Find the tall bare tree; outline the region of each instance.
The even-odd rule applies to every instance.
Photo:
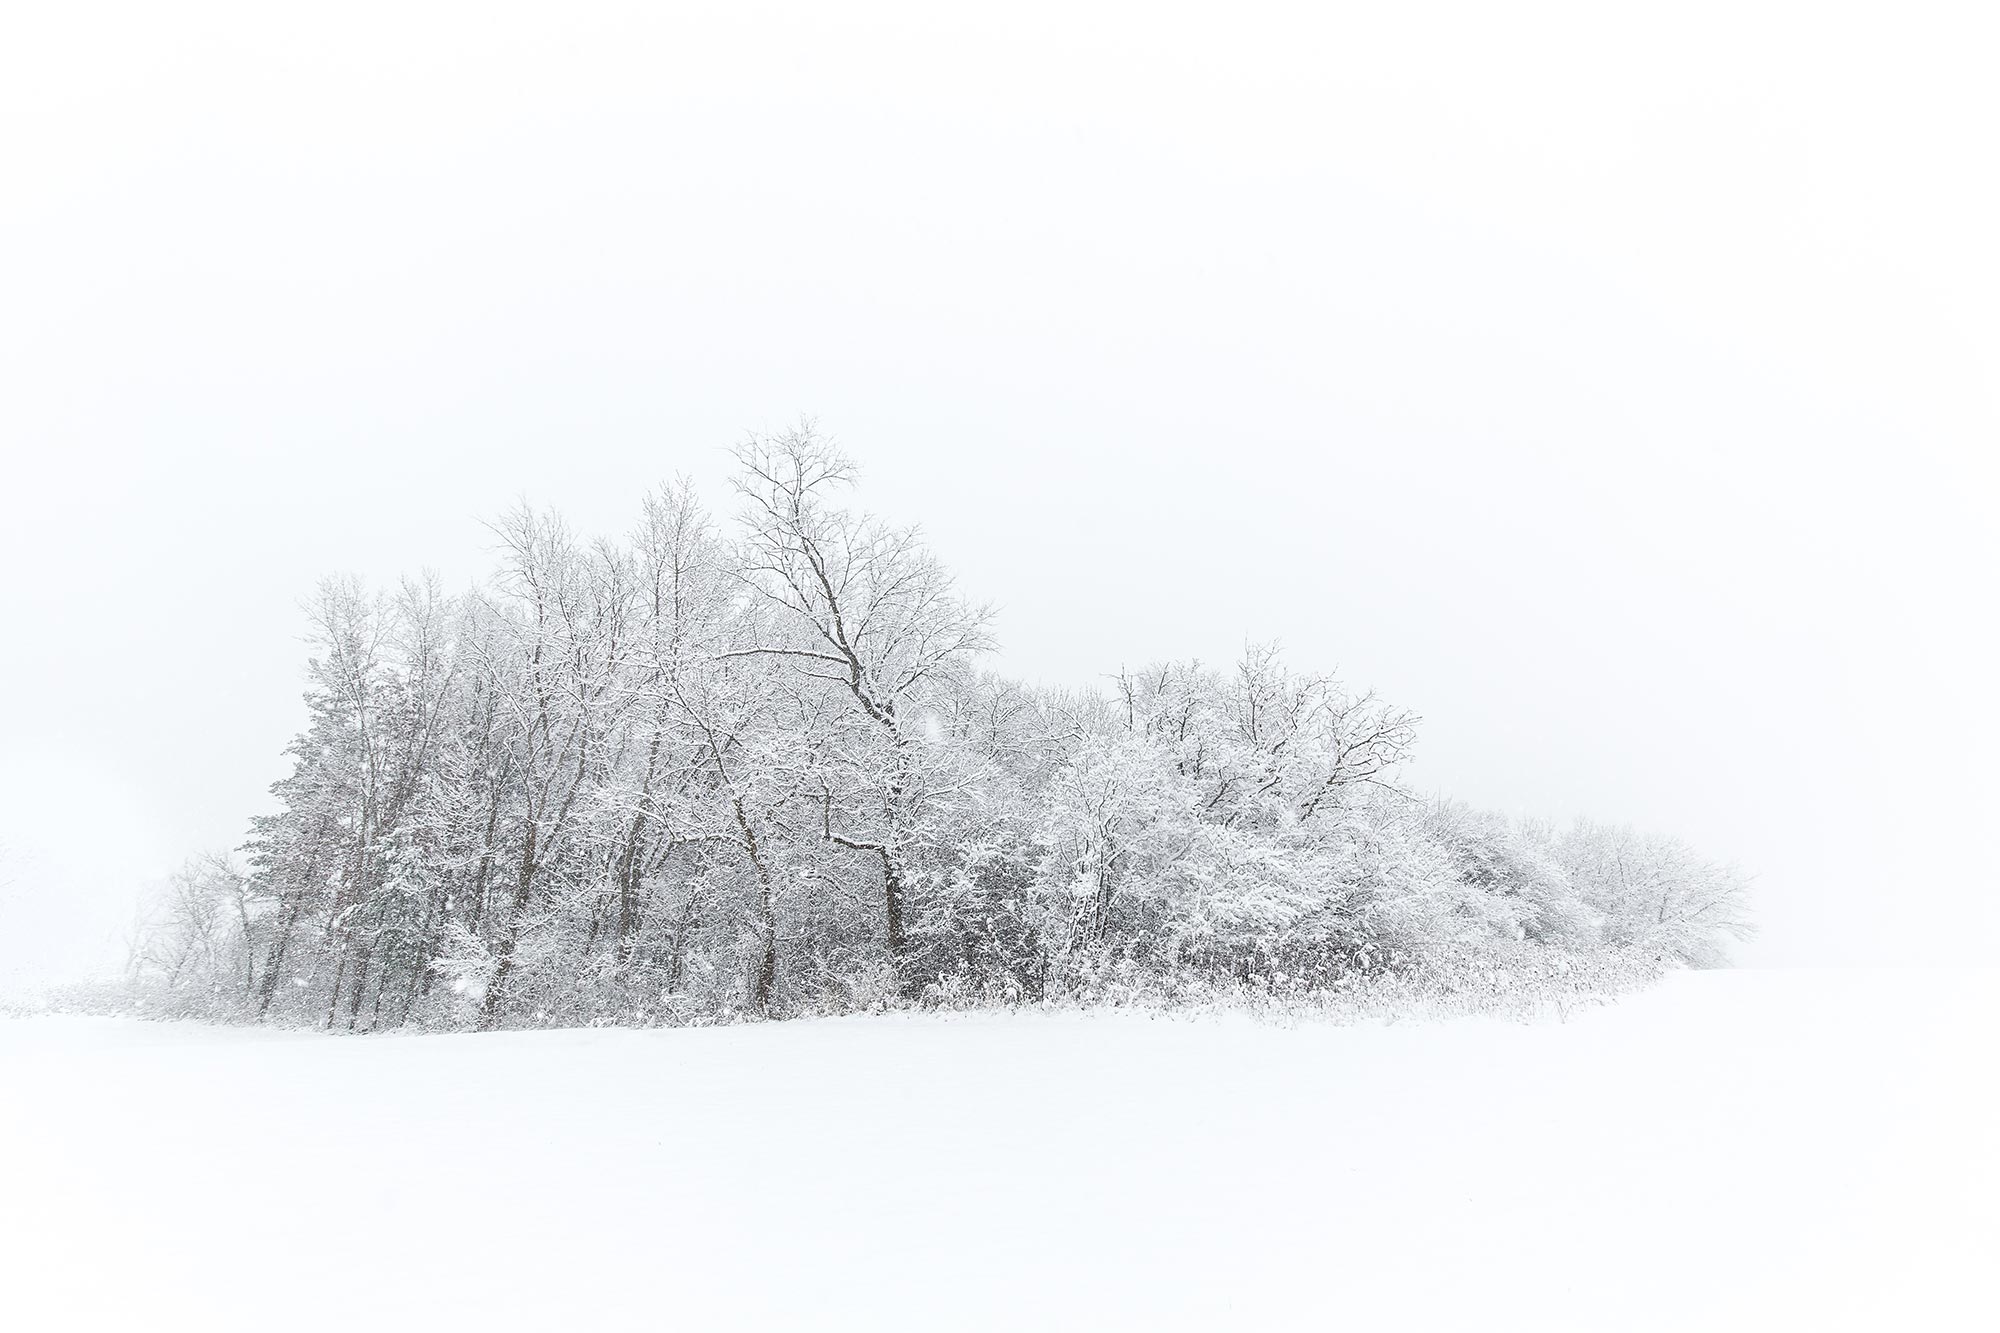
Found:
[[[892,959],[901,967],[909,952],[910,893],[923,832],[922,723],[916,716],[930,695],[956,686],[974,654],[991,649],[990,609],[957,598],[952,580],[911,527],[894,527],[842,508],[834,500],[855,481],[854,464],[808,423],[780,434],[755,437],[736,450],[745,535],[741,579],[775,611],[772,639],[733,653],[784,659],[803,675],[844,692],[862,726],[849,751],[855,791],[823,790],[823,837],[838,846],[873,857],[879,865],[884,935]]]

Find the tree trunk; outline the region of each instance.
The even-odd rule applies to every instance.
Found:
[[[257,1011],[257,1019],[263,1019],[273,1000],[277,982],[289,939],[302,907],[302,900],[295,897],[284,918],[278,934],[272,942],[265,966]]]
[[[373,948],[372,944],[361,949],[359,958],[357,974],[350,998],[347,1028],[350,1032],[355,1030],[358,1020],[358,1013],[366,993],[371,968]]]
[[[902,875],[895,857],[885,847],[880,853],[883,875],[887,942],[892,958],[900,970],[907,951],[907,935],[905,921],[905,889]]]
[[[346,971],[349,951],[343,947],[339,954],[339,960],[329,1000],[329,1006],[323,1026],[330,1030],[336,1017],[340,993]]]
[[[514,964],[514,957],[521,916],[529,900],[536,867],[537,841],[537,825],[531,818],[527,823],[522,856],[517,877],[516,891],[504,933],[497,949],[498,963],[483,1000],[478,1028],[482,1031],[490,1030],[495,1023]]]
[[[759,1013],[768,1014],[777,971],[777,939],[773,885],[757,837],[740,798],[732,797],[732,806],[746,850],[758,880],[759,923],[762,947],[750,988],[750,1003]]]

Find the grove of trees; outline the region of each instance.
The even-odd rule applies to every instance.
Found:
[[[695,1022],[902,1004],[1008,1002],[1254,989],[1316,992],[1372,978],[1632,956],[1709,965],[1746,929],[1744,881],[1669,840],[1587,823],[1558,830],[1412,796],[1398,782],[1418,727],[1413,714],[1254,646],[1227,668],[1164,661],[1092,691],[1033,689],[982,670],[991,616],[961,595],[917,535],[849,507],[853,464],[805,426],[738,449],[734,520],[718,523],[685,482],[660,489],[623,540],[583,540],[553,515],[522,509],[497,522],[501,567],[483,586],[458,594],[420,578],[383,593],[331,580],[313,598],[308,722],[241,857],[192,862],[135,952],[135,978],[180,1011],[357,1029]]]

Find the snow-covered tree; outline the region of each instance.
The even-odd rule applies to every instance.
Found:
[[[687,1021],[980,996],[1003,1000],[1223,986],[1316,990],[1379,974],[1492,976],[1526,956],[1563,963],[1624,954],[1708,964],[1747,929],[1743,878],[1668,840],[1588,823],[1560,831],[1413,797],[1403,785],[1417,718],[1328,674],[1298,671],[1262,644],[1222,668],[1175,660],[1120,674],[1105,691],[1033,689],[980,669],[991,616],[963,598],[918,533],[848,508],[855,466],[823,436],[805,427],[748,441],[737,453],[737,519],[719,526],[684,480],[643,499],[638,525],[620,540],[584,540],[554,515],[521,508],[495,523],[500,568],[456,595],[426,577],[378,594],[349,579],[325,582],[311,602],[305,721],[270,813],[253,820],[242,869],[207,861],[181,876],[137,956],[136,979],[187,1009],[351,1028]]]

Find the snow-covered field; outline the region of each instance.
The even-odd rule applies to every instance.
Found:
[[[775,1329],[2000,1328],[2000,1094],[1995,974],[1745,972],[1682,975],[1620,1005],[1537,1026],[1488,1021],[1341,1028],[1131,1015],[901,1016],[712,1029],[353,1038],[75,1018],[0,1021],[0,1325],[10,1329]]]

